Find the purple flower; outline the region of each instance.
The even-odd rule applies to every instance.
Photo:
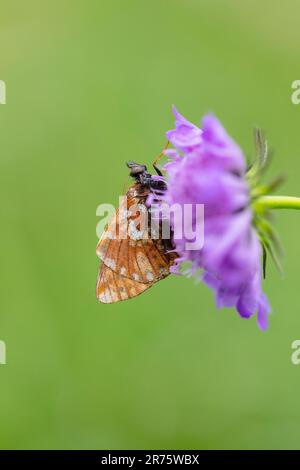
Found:
[[[207,162],[207,164],[216,164],[227,170],[239,173],[244,173],[245,169],[245,163],[243,153],[239,147],[227,133],[217,118],[212,115],[206,115],[203,119],[202,123],[203,127],[203,157]]]
[[[190,151],[201,146],[202,142],[202,130],[188,121],[183,116],[179,114],[174,105],[173,112],[175,116],[175,124],[176,128],[175,130],[171,130],[166,134],[169,141],[176,147],[181,150],[186,151]]]
[[[250,203],[250,192],[246,177],[246,167],[243,153],[239,147],[227,133],[217,118],[211,115],[205,116],[202,123],[202,130],[188,121],[174,109],[175,119],[175,129],[167,132],[167,137],[177,149],[166,151],[170,161],[165,166],[168,176],[168,187],[164,199],[169,205],[178,204],[183,208],[184,204],[204,204],[204,244],[201,250],[186,250],[187,240],[184,235],[179,239],[174,239],[175,249],[179,256],[177,266],[179,267],[182,261],[190,261],[189,273],[195,274],[198,269],[202,270],[201,278],[205,284],[214,290],[218,307],[235,307],[241,317],[248,318],[256,314],[259,327],[264,330],[267,326],[267,319],[270,307],[261,287],[261,258],[262,252],[260,240],[253,225],[253,213]]]

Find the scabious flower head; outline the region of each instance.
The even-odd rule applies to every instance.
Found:
[[[201,269],[201,278],[206,285],[213,289],[218,307],[235,307],[241,317],[248,318],[256,314],[259,327],[265,330],[270,306],[261,286],[261,262],[262,250],[260,240],[253,223],[254,216],[250,201],[250,190],[246,175],[246,167],[244,155],[240,148],[227,133],[217,118],[211,115],[204,116],[201,129],[188,121],[174,107],[175,128],[167,133],[167,137],[176,149],[165,151],[170,161],[164,166],[168,176],[168,187],[163,199],[170,205],[204,204],[204,246],[198,250],[186,250],[188,240],[183,236],[179,239],[174,239],[175,249],[179,256],[177,264],[178,269],[183,261],[190,261],[190,273],[194,273]],[[192,220],[193,225],[197,222]]]

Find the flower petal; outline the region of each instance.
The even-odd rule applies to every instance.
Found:
[[[175,129],[171,130],[166,133],[167,139],[176,147],[180,150],[188,151],[192,151],[196,147],[202,146],[202,130],[184,118],[177,110],[173,105],[173,112],[175,116]]]
[[[205,157],[206,158],[230,171],[235,171],[242,174],[245,170],[245,162],[243,154],[240,148],[227,133],[226,131],[218,119],[213,115],[207,115],[202,119],[203,131],[203,141]]]

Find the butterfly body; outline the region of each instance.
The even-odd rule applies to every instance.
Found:
[[[103,303],[113,303],[135,297],[151,287],[157,282],[170,274],[170,267],[178,255],[169,251],[172,247],[169,240],[163,240],[160,235],[156,239],[151,238],[150,229],[148,223],[143,226],[137,222],[136,207],[139,214],[149,215],[149,209],[146,203],[149,194],[156,191],[164,191],[167,185],[164,181],[155,179],[147,170],[146,166],[137,164],[129,161],[127,165],[130,169],[130,175],[135,181],[126,194],[124,201],[125,206],[119,208],[103,234],[97,246],[96,252],[101,261],[97,282],[96,291],[97,299]]]

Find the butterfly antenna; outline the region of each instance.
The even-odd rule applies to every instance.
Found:
[[[163,176],[161,171],[157,166],[158,161],[162,158],[163,158],[165,150],[167,149],[170,143],[168,140],[165,146],[158,156],[157,156],[152,165],[153,165],[153,167],[159,176]]]

